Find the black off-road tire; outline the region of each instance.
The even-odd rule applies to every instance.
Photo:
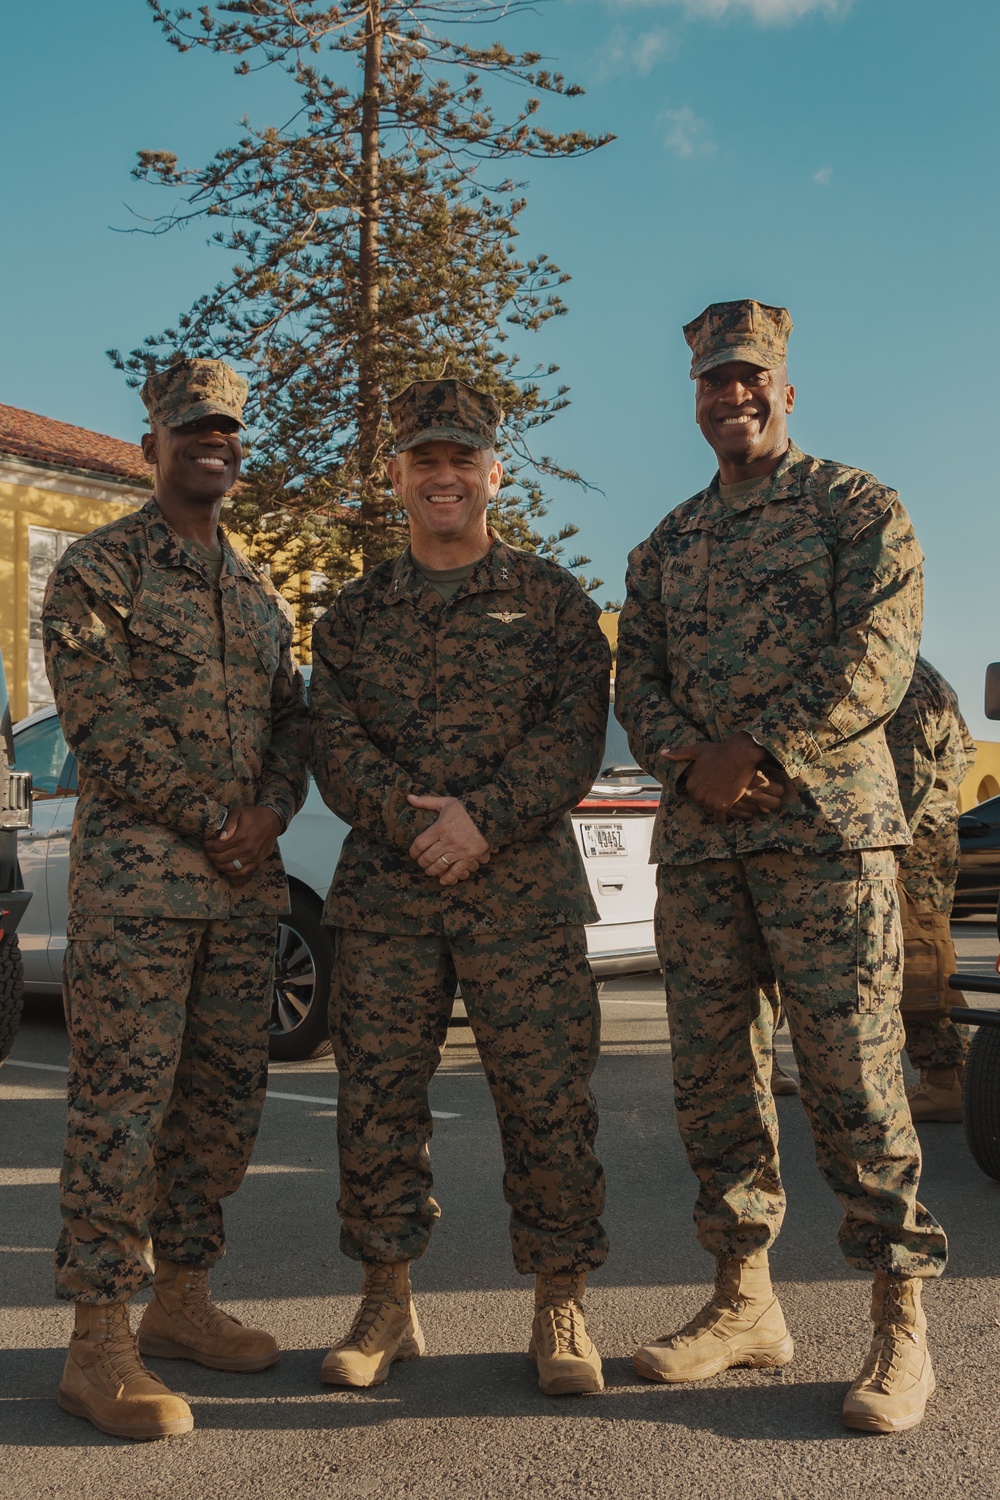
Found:
[[[9,1055],[19,1028],[23,1005],[23,972],[21,955],[16,934],[11,934],[0,940],[0,1064]]]
[[[971,1041],[963,1081],[963,1120],[967,1142],[973,1159],[985,1174],[1000,1181],[1000,1026],[980,1025]]]
[[[269,1037],[269,1057],[275,1061],[299,1061],[328,1054],[332,1049],[329,1033],[329,1005],[333,950],[328,930],[322,923],[320,903],[296,887],[291,887],[291,913],[279,919],[273,998]]]

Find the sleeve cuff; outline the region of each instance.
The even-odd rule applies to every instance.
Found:
[[[491,785],[476,790],[460,797],[463,805],[491,849],[496,852],[516,839],[519,829],[519,821],[514,810],[502,797],[495,787]]]

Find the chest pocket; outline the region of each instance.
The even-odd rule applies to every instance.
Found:
[[[799,516],[773,530],[749,549],[741,564],[740,570],[752,594],[772,613],[793,617],[797,625],[833,617],[833,558],[824,539],[809,516]]]
[[[388,654],[381,652],[376,645],[366,647],[363,643],[352,660],[344,669],[343,675],[349,686],[353,687],[358,703],[376,703],[386,706],[411,704],[418,698],[428,681],[429,667],[426,662],[406,653]]]
[[[127,628],[132,646],[133,665],[145,664],[147,669],[141,675],[152,675],[148,669],[159,657],[164,671],[169,672],[171,658],[180,656],[195,662],[204,662],[215,653],[213,637],[202,625],[155,605],[149,601],[140,600],[138,607],[128,622]]]
[[[486,711],[481,723],[501,739],[508,749],[521,742],[525,734],[545,719],[561,685],[557,679],[557,658],[554,644],[548,632],[533,626],[517,628],[514,624],[500,627],[504,634],[485,635],[477,642],[473,661],[478,697]]]

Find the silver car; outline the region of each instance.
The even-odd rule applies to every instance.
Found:
[[[606,974],[656,968],[652,918],[656,875],[647,860],[660,787],[634,764],[621,728],[611,717],[602,771],[586,799],[573,811],[572,820],[601,920],[587,927],[588,951],[595,973]],[[291,896],[291,912],[279,925],[269,1053],[276,1060],[299,1060],[328,1050],[328,1001],[332,956],[330,938],[322,922],[322,906],[347,828],[322,802],[312,780],[306,802],[280,840]],[[77,765],[63,738],[54,707],[49,706],[21,721],[14,729],[15,766],[33,773],[33,825],[19,834],[19,854],[24,883],[33,895],[19,929],[26,995],[59,992],[66,937],[69,838],[77,795]]]

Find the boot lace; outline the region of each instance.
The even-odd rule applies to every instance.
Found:
[[[906,1283],[889,1279],[882,1286],[878,1323],[871,1348],[859,1381],[880,1392],[886,1392],[891,1389],[907,1356],[909,1345],[919,1345],[919,1334],[910,1327],[912,1309]]]
[[[405,1304],[393,1295],[394,1274],[392,1267],[370,1267],[366,1275],[362,1301],[348,1333],[338,1347],[360,1345],[372,1330],[380,1315],[385,1311],[387,1304],[400,1307]]]
[[[548,1339],[550,1356],[569,1354],[582,1357],[586,1354],[587,1338],[582,1306],[574,1298],[560,1303],[549,1303],[538,1309]]]
[[[725,1285],[729,1275],[723,1262],[718,1262],[716,1270],[713,1296],[692,1318],[677,1331],[663,1335],[655,1341],[668,1347],[677,1347],[687,1341],[695,1339],[702,1333],[714,1328],[726,1313],[741,1314],[746,1304],[741,1298],[732,1298]]]
[[[136,1334],[132,1331],[126,1308],[119,1306],[108,1310],[107,1315],[102,1316],[100,1345],[102,1365],[108,1382],[122,1388],[139,1379],[153,1380],[158,1384],[164,1383],[159,1378],[144,1367],[139,1351]]]
[[[184,1313],[194,1324],[207,1333],[213,1333],[222,1325],[230,1325],[239,1321],[211,1302],[206,1273],[193,1271],[184,1274],[181,1280],[181,1296]]]

